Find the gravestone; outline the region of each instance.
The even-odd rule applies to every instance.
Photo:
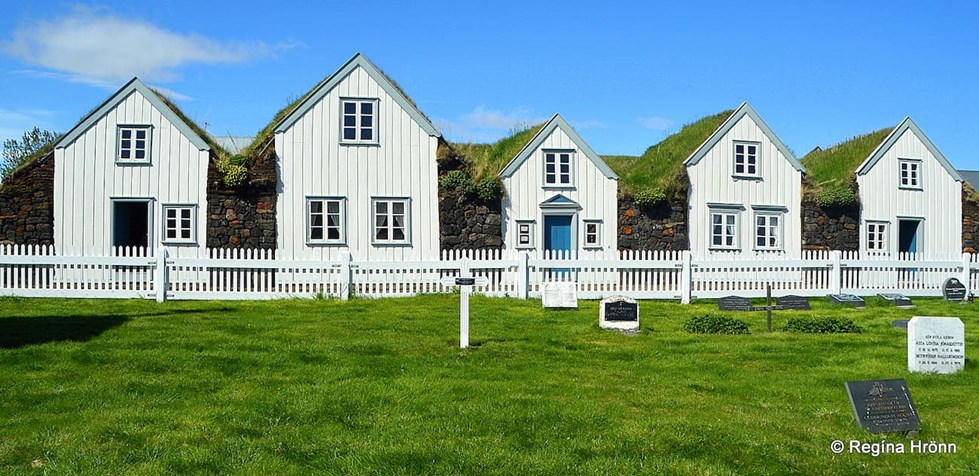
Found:
[[[909,319],[898,319],[900,320],[895,320],[891,323],[893,327],[896,327],[906,331],[908,330]]]
[[[541,290],[542,304],[544,308],[578,308],[577,299],[576,283],[572,282],[564,282],[558,281],[556,282],[544,282],[541,286]]]
[[[872,433],[907,432],[920,430],[920,420],[904,379],[853,381],[845,382],[849,398],[858,423]]]
[[[851,294],[830,294],[829,297],[831,303],[836,304],[858,308],[862,308],[865,307],[865,302],[861,297]]]
[[[777,297],[777,304],[787,310],[810,310],[811,307],[807,297],[792,295]]]
[[[602,328],[632,331],[638,331],[640,327],[639,324],[639,307],[636,300],[623,296],[612,296],[602,300],[600,304],[600,327]]]
[[[718,300],[719,309],[725,311],[752,311],[753,307],[748,298],[737,296],[726,296],[728,297],[723,297]]]
[[[879,293],[877,296],[882,298],[889,303],[899,307],[911,307],[912,303],[910,299],[902,294],[896,293]]]
[[[946,280],[943,285],[943,296],[946,301],[952,301],[961,302],[966,298],[967,290],[964,284],[956,278],[953,277]]]
[[[908,370],[912,372],[947,374],[958,372],[964,368],[965,360],[965,344],[964,325],[960,319],[953,317],[936,317],[914,316],[908,324]]]

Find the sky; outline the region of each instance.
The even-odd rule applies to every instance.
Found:
[[[825,147],[880,128],[893,127],[909,114],[957,169],[979,169],[979,1],[723,2],[627,2],[607,0],[599,2],[457,1],[431,2],[272,2],[258,8],[239,2],[184,1],[79,3],[35,1],[9,3],[0,19],[0,139],[16,138],[34,126],[64,133],[134,76],[170,96],[189,116],[214,135],[253,136],[282,108],[361,52],[392,77],[451,142],[490,142],[560,112],[600,155],[636,155],[696,119],[750,102],[781,139],[800,157],[816,146]]]

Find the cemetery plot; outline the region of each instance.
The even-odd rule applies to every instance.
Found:
[[[865,307],[865,301],[861,297],[851,294],[830,294],[829,297],[831,303],[852,307],[859,308]]]
[[[872,433],[908,432],[919,430],[921,426],[919,416],[915,407],[904,379],[853,381],[845,382],[849,399],[859,425],[865,428]]]
[[[889,303],[896,306],[903,307],[907,307],[912,306],[912,302],[910,298],[902,294],[896,293],[880,293],[876,295]]]
[[[789,295],[776,298],[777,302],[777,305],[786,310],[811,310],[811,307],[808,298],[802,296]]]
[[[946,301],[954,301],[961,302],[966,298],[967,290],[964,284],[956,278],[952,277],[947,279],[944,283],[942,288],[943,292],[943,296]]]
[[[623,296],[614,296],[603,299],[600,304],[600,327],[614,329],[635,331],[639,330],[639,306],[636,300]]]
[[[544,308],[578,308],[576,283],[556,281],[557,282],[546,282],[541,284],[541,290],[542,304]]]
[[[778,310],[784,309],[784,306],[780,305],[770,306],[753,306],[748,298],[737,296],[729,296],[718,299],[718,305],[720,310],[725,311],[755,311]]]

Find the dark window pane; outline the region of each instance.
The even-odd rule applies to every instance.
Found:
[[[545,171],[548,173],[554,173],[555,171],[555,165],[552,163],[547,163],[545,167]]]
[[[404,214],[405,208],[405,204],[402,202],[396,202],[392,204],[392,209],[393,213],[398,214]]]
[[[570,168],[569,164],[561,164],[560,169],[561,173],[563,174],[567,174],[570,172]]]
[[[752,155],[752,156],[756,154],[756,146],[755,146],[752,145],[747,147],[748,154]]]
[[[371,129],[362,129],[361,132],[361,140],[373,140],[373,136],[372,131]]]
[[[764,237],[759,236],[757,239],[757,243],[756,241],[758,247],[764,247],[765,245],[765,241]]]
[[[404,230],[400,228],[395,228],[393,231],[393,239],[399,241],[403,241],[405,238]]]
[[[145,151],[143,150],[136,150],[135,154],[135,158],[138,159],[145,159]]]
[[[317,227],[321,227],[323,224],[323,217],[324,216],[316,214],[318,215],[311,215],[310,220],[311,226]]]
[[[323,209],[323,202],[319,201],[314,201],[310,202],[310,209],[312,213],[321,213]]]
[[[714,235],[713,238],[713,245],[720,246],[722,242],[722,237],[718,235]]]
[[[564,184],[569,184],[570,182],[570,177],[567,175],[562,175],[561,178],[561,183]]]
[[[379,240],[388,240],[388,230],[385,228],[378,228],[376,232],[376,239]]]
[[[356,126],[356,117],[354,116],[344,116],[343,121],[343,125],[346,127],[352,127]]]
[[[373,114],[373,103],[371,102],[365,102],[361,103],[361,113],[364,115],[368,115]]]
[[[339,240],[340,238],[340,234],[339,229],[334,228],[330,228],[329,230],[328,228],[328,239],[333,240]]]
[[[121,148],[126,149],[131,149],[132,141],[130,140],[124,140],[122,141],[121,142]]]
[[[189,229],[183,229],[181,233],[181,237],[184,239],[190,239],[191,237],[191,233]]]
[[[144,129],[140,129],[142,130],[136,130],[136,138],[139,139],[145,139],[147,134],[145,133],[148,132]]]
[[[121,137],[125,139],[128,139],[132,137],[132,130],[128,129],[122,129],[121,132]]]
[[[176,230],[172,229],[168,229],[167,232],[167,238],[170,239],[175,239],[176,237]]]
[[[355,140],[356,138],[356,129],[352,128],[344,128],[343,132],[343,136],[344,140]]]
[[[736,173],[744,173],[744,165],[739,163],[740,164],[736,164]]]
[[[373,123],[372,117],[370,116],[363,116],[361,119],[361,126],[364,127],[372,127]]]
[[[735,152],[739,154],[742,154],[744,151],[744,146],[740,144],[736,144],[735,147]]]
[[[345,102],[343,108],[344,106],[344,112],[345,114],[349,114],[351,115],[356,114],[356,103],[350,102]]]
[[[323,239],[323,229],[321,228],[311,228],[310,233],[310,238],[313,240],[319,240]]]
[[[561,154],[560,159],[562,164],[566,164],[570,162],[570,159],[568,154]]]
[[[191,226],[191,222],[189,219],[185,219],[181,221],[181,225],[184,229],[188,229],[189,230]]]

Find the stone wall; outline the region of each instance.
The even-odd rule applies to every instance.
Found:
[[[498,249],[502,247],[502,221],[501,202],[497,200],[485,202],[474,196],[468,195],[458,190],[449,191],[439,189],[439,212],[441,248],[450,250],[461,249]]]
[[[802,250],[831,250],[850,251],[859,249],[859,221],[860,205],[856,204],[842,207],[825,208],[805,199],[802,203],[803,216],[802,225]]]
[[[53,203],[54,181],[54,158],[51,154],[16,172],[0,186],[0,244],[31,244],[48,245],[53,244]]]
[[[689,250],[689,244],[687,217],[687,202],[678,200],[658,203],[653,205],[640,207],[636,205],[632,199],[618,199],[618,249],[623,250]]]
[[[274,148],[270,146],[249,168],[249,180],[238,188],[225,187],[212,157],[208,166],[207,201],[208,214],[206,246],[212,248],[243,248],[274,249],[276,245],[276,173]]]
[[[969,193],[963,186],[962,203],[962,240],[963,252],[974,253],[979,249],[979,204],[969,199]]]

